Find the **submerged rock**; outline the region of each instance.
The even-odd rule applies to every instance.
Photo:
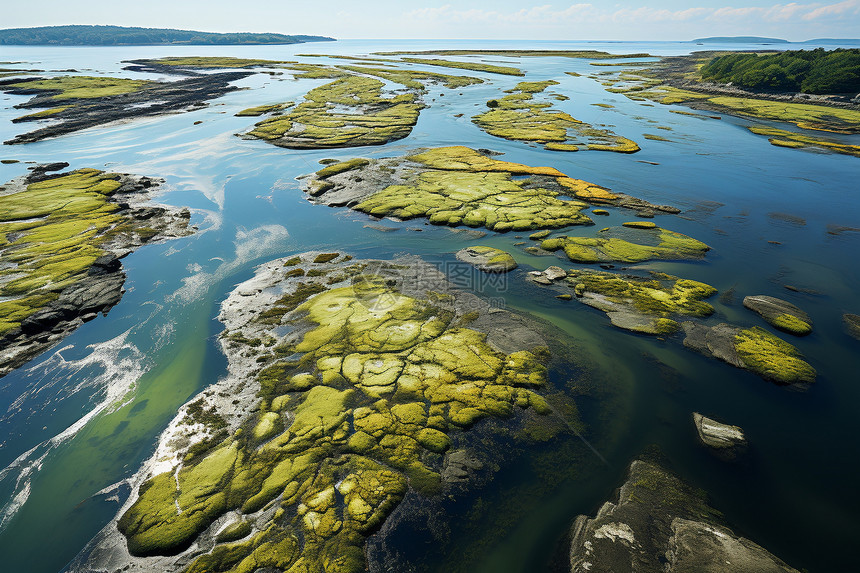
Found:
[[[741,427],[720,423],[695,411],[692,416],[699,438],[703,444],[726,455],[728,458],[734,457],[738,450],[746,446],[746,438]]]
[[[737,367],[747,369],[768,380],[784,384],[813,383],[817,375],[815,369],[802,359],[802,355],[794,346],[759,327],[743,328],[723,323],[713,326],[690,322],[685,322],[682,326],[686,334],[684,345],[707,356],[717,358]]]
[[[643,461],[634,461],[615,501],[605,503],[593,518],[581,514],[571,527],[570,573],[726,573],[800,573],[749,539],[738,536],[726,527],[719,512],[709,506],[703,494],[657,465]]]
[[[0,199],[0,326],[0,376],[5,375],[56,344],[84,322],[109,310],[121,300],[125,278],[119,259],[147,242],[190,234],[186,211],[142,205],[148,199],[145,190],[157,186],[160,180],[83,168],[69,173],[47,173],[67,167],[65,162],[34,167],[31,174],[7,183]]]
[[[856,339],[860,340],[860,315],[845,313],[842,318],[848,334]]]
[[[513,257],[508,253],[502,250],[486,246],[471,246],[463,249],[457,252],[456,256],[458,260],[471,264],[482,271],[490,273],[505,273],[517,268],[517,264]]]
[[[237,286],[222,305],[220,319],[226,327],[219,341],[228,359],[229,375],[182,409],[161,438],[157,452],[137,476],[133,494],[115,522],[106,528],[72,570],[184,571],[337,570],[345,573],[365,571],[365,542],[405,499],[431,498],[482,471],[485,465],[468,450],[469,429],[484,419],[512,417],[516,410],[540,417],[553,414],[540,392],[546,383],[547,342],[524,317],[496,309],[471,294],[454,289],[437,269],[413,256],[393,261],[357,260],[334,253],[307,253],[262,264],[251,279]],[[481,444],[490,436],[482,431]]]
[[[808,335],[812,330],[812,322],[808,314],[796,306],[784,300],[765,295],[746,296],[743,301],[743,306],[757,313],[767,322],[778,329],[799,336]]]

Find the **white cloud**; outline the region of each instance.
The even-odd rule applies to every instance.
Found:
[[[449,4],[438,7],[416,9],[406,13],[405,17],[411,20],[455,24],[527,24],[543,26],[567,26],[573,24],[619,22],[644,24],[658,22],[681,22],[704,21],[716,22],[744,20],[766,22],[782,22],[807,21],[830,17],[860,13],[860,0],[845,0],[838,3],[829,4],[815,3],[802,4],[794,2],[764,6],[735,7],[727,6],[717,8],[700,6],[675,11],[655,8],[647,5],[636,8],[623,8],[613,11],[588,3],[572,4],[565,8],[557,8],[551,3],[508,12],[478,9],[458,9]]]
[[[847,0],[845,1],[819,7],[803,15],[803,19],[809,21],[832,16],[840,16],[846,14],[852,14],[857,15],[860,11],[860,0]]]

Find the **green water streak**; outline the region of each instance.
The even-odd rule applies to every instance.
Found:
[[[98,503],[90,498],[99,491],[133,473],[152,450],[154,437],[176,415],[177,409],[199,389],[207,354],[208,312],[196,305],[185,310],[196,320],[176,323],[185,326],[177,331],[175,343],[166,347],[154,362],[160,365],[138,379],[134,398],[119,409],[102,413],[89,422],[71,439],[47,457],[41,470],[33,480],[30,497],[0,537],[0,552],[8,571],[56,573],[79,551],[117,511],[116,503]]]

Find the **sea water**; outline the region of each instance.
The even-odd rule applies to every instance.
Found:
[[[525,78],[434,68],[427,71],[479,76],[488,83],[454,90],[429,86],[420,118],[410,137],[381,147],[333,150],[290,150],[236,137],[256,120],[233,115],[246,107],[295,100],[325,81],[256,74],[235,83],[240,88],[193,112],[102,126],[37,143],[0,147],[0,158],[23,162],[0,166],[0,183],[26,173],[27,162],[67,161],[74,168],[89,167],[166,178],[154,201],[191,209],[196,235],[143,247],[123,260],[126,294],[108,315],[89,322],[56,346],[0,381],[0,570],[57,573],[113,518],[129,492],[125,482],[153,452],[157,438],[180,405],[225,374],[227,364],[217,345],[219,304],[233,287],[251,276],[256,265],[276,257],[317,249],[384,258],[411,252],[443,267],[464,246],[480,243],[510,250],[521,265],[499,285],[464,284],[497,302],[548,321],[578,356],[568,368],[554,372],[554,385],[564,391],[590,384],[590,394],[574,397],[586,427],[507,466],[462,509],[465,519],[453,521],[442,551],[403,541],[423,570],[517,572],[541,570],[575,515],[594,512],[621,483],[631,459],[657,446],[676,473],[706,492],[736,529],[795,566],[814,572],[852,569],[855,519],[860,507],[855,488],[860,462],[857,440],[859,342],[844,334],[842,312],[860,313],[858,255],[860,233],[828,234],[828,225],[860,227],[859,159],[817,151],[777,148],[747,130],[750,121],[721,114],[719,121],[669,113],[684,107],[652,105],[607,92],[586,74],[611,68],[590,68],[588,59],[483,56],[480,60],[523,68]],[[462,145],[499,151],[503,160],[555,167],[569,175],[660,204],[681,207],[683,216],[657,215],[655,223],[706,242],[713,249],[703,262],[653,262],[640,266],[708,283],[737,296],[711,300],[717,311],[708,323],[763,324],[739,303],[746,294],[767,294],[791,301],[810,313],[816,327],[803,339],[786,336],[818,371],[818,381],[806,390],[783,387],[685,349],[678,339],[662,340],[614,329],[602,313],[525,282],[526,271],[568,261],[528,256],[515,246],[517,234],[490,234],[478,240],[415,219],[386,234],[369,227],[366,215],[308,203],[296,178],[317,170],[320,158],[394,157],[416,147]],[[123,71],[123,60],[191,55],[315,61],[295,54],[314,53],[361,55],[384,50],[473,49],[595,49],[618,53],[685,54],[701,48],[689,43],[430,41],[386,40],[275,46],[77,48],[2,47],[0,61],[22,62],[21,67],[150,79],[154,75]],[[550,90],[571,97],[555,106],[588,123],[603,125],[639,143],[641,152],[631,155],[592,151],[560,153],[487,135],[469,120],[522,79],[559,81]],[[738,464],[722,463],[698,445],[691,419],[694,410],[744,428],[751,449]],[[7,140],[36,124],[10,124],[26,97],[0,94],[0,138]],[[597,223],[609,227],[631,219],[632,213],[614,209]],[[596,227],[575,227],[566,233],[593,237]],[[644,140],[644,133],[662,134],[669,142]],[[815,292],[789,292],[785,284]],[[840,138],[857,145],[858,135]],[[558,462],[546,469],[547,455]]]

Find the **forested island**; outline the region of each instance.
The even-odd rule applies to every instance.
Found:
[[[813,50],[795,50],[763,55],[751,53],[728,54],[715,57],[701,68],[702,80],[733,84],[744,88],[789,91],[796,91],[813,94],[856,93],[860,90],[860,49],[837,49],[830,51],[820,48]]]
[[[275,33],[219,33],[185,30],[135,27],[79,25],[18,28],[0,30],[0,45],[52,45],[73,46],[164,45],[266,45],[291,44],[320,41],[335,41],[330,37],[307,35],[287,35]]]

